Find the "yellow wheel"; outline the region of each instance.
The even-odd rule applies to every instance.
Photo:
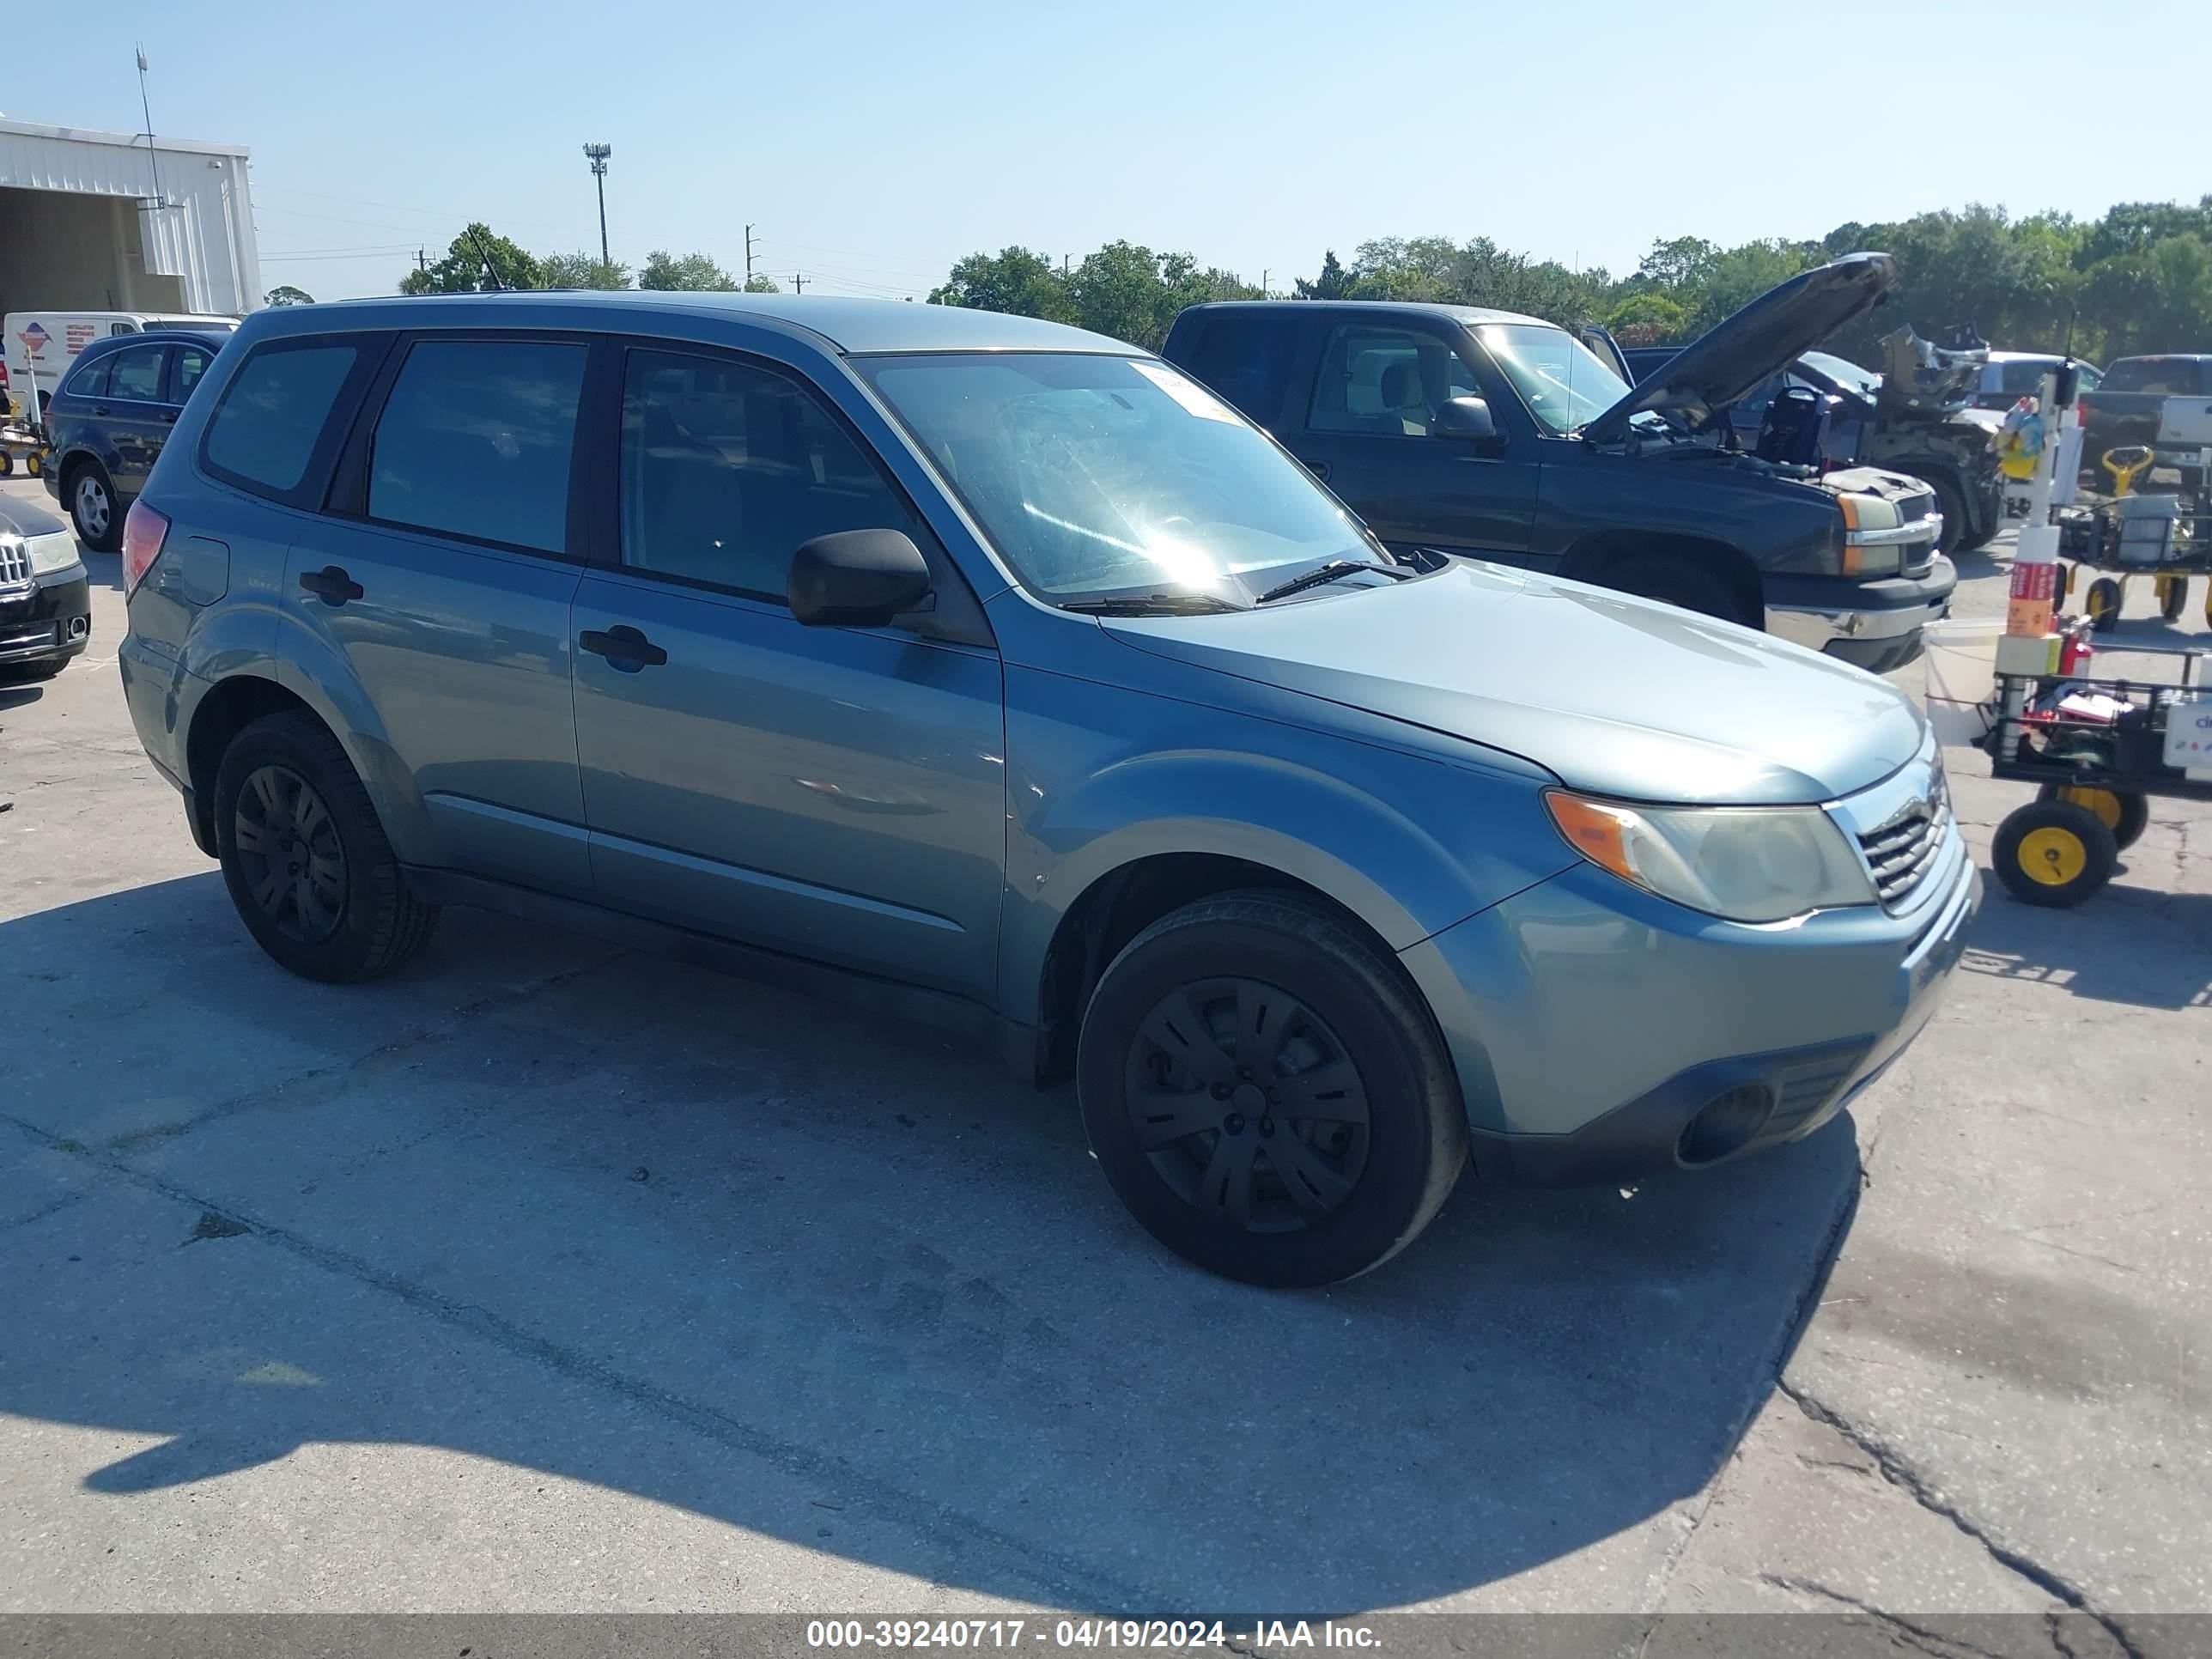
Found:
[[[2160,576],[2154,579],[2160,617],[2168,623],[2180,621],[2187,603],[2188,580],[2186,576]]]
[[[0,477],[5,477],[11,475],[13,471],[13,456],[4,448],[0,448]]]
[[[41,452],[34,450],[26,453],[26,470],[28,476],[35,477],[41,476],[44,465]]]
[[[2118,791],[2088,786],[2045,785],[2038,797],[2042,802],[2057,801],[2081,807],[2097,817],[2113,836],[2118,849],[2124,851],[2139,840],[2148,821],[2148,799],[2140,793]]]
[[[2063,908],[2080,903],[2107,882],[2118,855],[2112,830],[2093,811],[2066,801],[2042,800],[2014,810],[2000,825],[1993,847],[1993,860],[1998,878],[2017,900],[2037,906]]]
[[[2120,581],[2107,577],[2100,577],[2091,582],[2085,597],[2085,611],[2097,631],[2107,631],[2118,622],[2124,600],[2124,590]]]

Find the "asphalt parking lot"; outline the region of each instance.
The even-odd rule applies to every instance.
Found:
[[[94,646],[55,682],[0,693],[0,1610],[963,1610],[1009,1603],[1096,1610],[1663,1609],[2089,1612],[2145,1653],[2143,1615],[2212,1609],[2212,1232],[2205,1056],[2212,1052],[2212,811],[2163,803],[2110,890],[2073,914],[2023,909],[1992,888],[1945,1012],[1863,1104],[1809,1141],[1759,1159],[1627,1192],[1458,1193],[1420,1244],[1370,1278],[1326,1294],[1265,1294],[1206,1278],[1150,1243],[1092,1170],[1068,1094],[1036,1095],[939,1036],[568,935],[458,911],[416,964],[374,987],[336,990],[289,978],[251,943],[129,726],[112,658],[123,617],[116,558],[94,555]],[[2023,792],[1953,754],[1961,816],[1979,849]],[[1969,555],[1962,611],[2002,611],[2002,560]]]

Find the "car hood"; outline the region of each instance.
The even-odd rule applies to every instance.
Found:
[[[1457,562],[1426,579],[1366,590],[1317,590],[1323,598],[1216,616],[1108,620],[1109,634],[1133,648],[1447,733],[1532,761],[1577,789],[1632,800],[1730,805],[1826,802],[1869,787],[1908,763],[1923,743],[1924,722],[1909,699],[1882,679],[1759,633],[1642,599],[1485,563]]]
[[[1880,303],[1898,282],[1895,261],[1887,253],[1855,253],[1801,274],[1765,292],[1684,349],[1583,429],[1582,436],[1601,442],[1619,441],[1632,416],[1649,410],[1693,432],[1700,430],[1766,377],[1790,365],[1796,357]]]
[[[16,498],[0,496],[0,535],[17,537],[27,539],[69,531],[70,527],[65,521],[35,504]]]

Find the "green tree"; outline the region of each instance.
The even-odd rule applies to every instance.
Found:
[[[550,289],[621,290],[630,288],[630,269],[621,262],[603,261],[583,252],[570,253],[547,253],[538,258],[542,285]]]
[[[314,303],[313,296],[298,287],[289,284],[281,284],[268,291],[264,297],[264,305],[271,307],[283,307]]]
[[[730,291],[738,289],[741,284],[709,257],[700,252],[677,258],[663,249],[650,252],[638,276],[639,289],[663,291]]]
[[[521,289],[545,286],[538,261],[513,241],[491,231],[488,226],[477,221],[453,239],[446,255],[426,268],[406,272],[398,291],[407,295],[442,294],[486,291],[503,287]],[[499,277],[495,282],[485,269],[487,258]]]
[[[1688,325],[1689,313],[1682,302],[1672,295],[1646,289],[1626,295],[1605,314],[1603,321],[1624,347],[1682,341]]]
[[[1337,300],[1348,297],[1352,283],[1351,280],[1332,248],[1326,251],[1320,273],[1310,282],[1302,278],[1295,279],[1295,289],[1298,298],[1311,300]]]
[[[763,275],[756,275],[746,279],[742,291],[751,294],[774,294],[781,291],[778,284],[770,278]]]
[[[930,292],[929,302],[1066,321],[1073,321],[1076,309],[1069,295],[1069,285],[1046,256],[1014,245],[994,255],[979,252],[968,255],[953,266],[945,283]]]

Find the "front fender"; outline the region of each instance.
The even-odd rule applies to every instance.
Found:
[[[1000,980],[1010,1019],[1036,1023],[1042,967],[1059,923],[1094,884],[1133,862],[1165,854],[1206,854],[1251,862],[1313,887],[1359,918],[1394,951],[1404,949],[1575,862],[1542,810],[1537,782],[1248,715],[1009,665],[1007,902],[1002,923]]]

